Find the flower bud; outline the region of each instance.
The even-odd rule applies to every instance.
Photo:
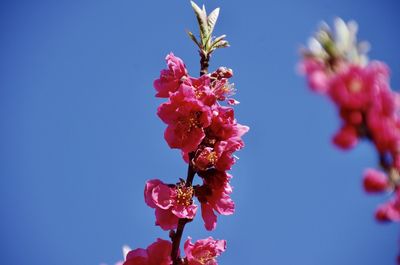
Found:
[[[345,150],[350,149],[356,145],[358,141],[358,136],[357,131],[355,127],[350,125],[345,125],[335,134],[332,141],[338,147]]]
[[[364,191],[371,193],[376,193],[385,191],[389,186],[389,182],[387,176],[382,172],[372,169],[368,169],[364,172],[363,181]]]

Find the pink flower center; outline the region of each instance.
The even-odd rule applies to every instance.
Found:
[[[193,203],[193,199],[192,198],[194,194],[194,190],[193,187],[186,187],[184,183],[181,183],[176,186],[177,192],[177,194],[176,203],[183,206],[189,206]]]
[[[196,258],[198,262],[200,262],[202,264],[206,264],[210,261],[215,261],[214,257],[210,251],[206,250],[203,251],[199,253],[197,253],[198,255]]]
[[[192,112],[189,119],[189,124],[191,128],[197,128],[201,127],[201,125],[199,119],[201,115],[201,112],[197,112],[199,111],[195,112]]]
[[[199,120],[201,115],[201,112],[197,111],[196,112],[192,112],[188,115],[190,116],[179,120],[178,122],[186,127],[188,134],[194,128],[200,128],[201,126],[201,124]]]
[[[349,89],[350,92],[356,93],[362,90],[362,83],[361,81],[356,79],[357,80],[353,80],[350,82]]]

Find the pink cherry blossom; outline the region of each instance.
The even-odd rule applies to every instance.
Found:
[[[193,164],[198,170],[203,171],[212,167],[214,167],[220,171],[230,170],[232,166],[236,161],[234,157],[233,158],[233,153],[243,147],[243,142],[233,138],[226,141],[219,141],[215,143],[213,147],[207,147],[203,146],[198,149],[193,160]]]
[[[365,191],[372,193],[377,192],[382,192],[386,190],[389,186],[389,184],[388,177],[382,172],[378,171],[374,169],[368,169],[364,172],[363,183],[363,184]]]
[[[223,171],[219,171],[215,169],[210,169],[203,172],[198,172],[203,179],[203,185],[196,188],[196,195],[201,203],[202,217],[204,221],[205,227],[208,230],[214,230],[216,226],[217,218],[216,212],[222,215],[230,215],[234,213],[235,209],[235,205],[233,201],[230,197],[230,195],[232,192],[232,188],[229,182],[232,177],[231,175]]]
[[[205,129],[205,137],[198,147],[193,160],[192,159],[193,164],[198,170],[203,171],[209,168],[214,167],[221,171],[230,170],[232,166],[236,161],[233,153],[244,147],[244,143],[241,137],[249,130],[249,127],[237,123],[234,114],[233,108],[229,107],[215,106],[212,109],[212,118],[211,125]],[[183,152],[183,159],[188,163],[188,152]]]
[[[204,105],[211,106],[216,103],[216,99],[217,100],[216,96],[212,90],[211,85],[211,80],[209,75],[203,75],[202,77],[196,78],[191,77],[184,82],[185,84],[189,86],[188,92],[192,92],[192,93],[191,97],[195,98],[203,103]]]
[[[174,229],[177,227],[178,219],[181,218],[193,219],[197,210],[197,206],[193,204],[193,187],[186,187],[183,182],[176,185],[170,186],[157,179],[153,179],[146,182],[144,194],[146,204],[150,207],[155,209],[156,221],[156,225],[160,226],[164,230]]]
[[[212,82],[211,87],[214,94],[217,100],[222,101],[223,101],[227,100],[229,105],[229,102],[237,102],[232,98],[231,98],[235,93],[235,91],[234,84],[229,82],[228,79],[217,79]]]
[[[346,71],[340,72],[331,79],[330,85],[329,94],[334,102],[339,106],[344,108],[357,110],[364,109],[368,108],[373,98],[374,80],[373,76],[371,76],[369,71],[356,65],[351,65]]]
[[[216,162],[218,158],[218,154],[214,151],[214,148],[210,147],[204,147],[199,148],[197,151],[193,160],[193,164],[199,171],[205,170],[215,165]]]
[[[304,49],[300,69],[307,79],[311,90],[327,95],[335,104],[339,111],[342,125],[340,130],[333,136],[333,143],[340,148],[349,149],[353,147],[361,140],[367,140],[374,145],[379,160],[379,164],[383,172],[373,169],[368,169],[364,172],[363,181],[364,190],[369,193],[393,192],[393,198],[387,202],[379,206],[375,214],[376,220],[384,222],[400,222],[400,94],[390,88],[390,71],[387,65],[378,61],[368,62],[366,44],[358,43],[356,36],[357,28],[354,22],[346,23],[338,18],[335,22],[335,32],[331,31],[329,27],[323,26],[309,42],[308,48]],[[400,255],[397,261],[400,265]]]
[[[212,79],[211,88],[217,100],[221,101],[225,101],[226,100],[228,104],[233,105],[235,105],[239,103],[238,101],[232,98],[231,98],[235,93],[235,91],[233,83],[230,83],[228,79],[232,77],[233,73],[232,69],[231,69],[224,67],[219,67],[218,69],[210,74],[210,78]]]
[[[372,62],[366,67],[362,67],[358,65],[350,65],[344,70],[337,73],[331,80],[330,85],[329,93],[333,101],[339,106],[343,108],[355,110],[366,110],[372,106],[378,97],[378,93],[383,90],[388,90],[388,78],[389,72],[387,66],[379,62]]]
[[[184,250],[188,264],[189,265],[218,265],[216,259],[220,254],[226,250],[226,240],[215,240],[211,237],[196,241],[193,245],[190,236],[184,244]]]
[[[147,247],[147,249],[137,248],[139,249],[131,250],[127,255],[126,260],[122,265],[171,265],[172,263],[171,259],[170,254],[172,247],[172,245],[170,241],[165,240],[158,238],[156,242]]]
[[[207,137],[206,141],[214,144],[217,141],[223,141],[228,139],[233,138],[237,139],[237,141],[241,142],[241,137],[249,131],[249,127],[239,124],[236,120],[234,116],[234,112],[233,108],[229,107],[219,106],[215,106],[213,109],[213,114],[211,124],[207,130]],[[242,142],[242,148],[244,145]]]
[[[169,53],[166,57],[168,68],[161,71],[160,78],[155,80],[153,85],[157,92],[156,96],[158,97],[165,98],[169,97],[170,93],[172,93],[176,91],[182,82],[188,74],[185,66],[183,62],[179,57],[175,57],[173,53]]]
[[[205,136],[204,128],[209,127],[211,120],[211,110],[209,106],[205,105],[194,97],[194,93],[192,87],[184,84],[185,85],[180,86],[179,91],[170,96],[170,101],[162,104],[158,109],[158,116],[168,125],[164,135],[166,140],[170,147],[180,149],[185,152],[191,152],[195,150],[201,142]]]

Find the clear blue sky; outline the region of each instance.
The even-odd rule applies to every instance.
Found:
[[[170,183],[185,175],[186,167],[177,151],[169,149],[163,139],[164,126],[155,113],[160,100],[155,98],[152,83],[164,66],[164,56],[171,51],[183,58],[192,74],[199,72],[197,51],[185,34],[185,29],[197,30],[196,22],[188,1],[81,0],[77,1],[0,1],[0,210],[0,264],[14,265],[96,265],[102,262],[111,263],[121,258],[121,246],[145,247],[159,237],[167,238],[167,233],[154,226],[153,210],[147,207],[142,199],[145,179],[158,178]],[[239,153],[240,159],[233,171],[234,198],[238,209],[234,216],[220,217],[217,230],[211,233],[205,231],[200,219],[187,226],[184,237],[202,238],[210,235],[228,240],[228,249],[219,260],[221,265],[265,264],[282,265],[370,265],[393,264],[398,249],[399,225],[378,225],[373,218],[375,207],[389,196],[367,196],[361,189],[361,174],[365,167],[377,165],[372,146],[364,143],[348,154],[337,150],[330,143],[330,137],[338,127],[338,119],[334,108],[327,100],[309,92],[302,77],[295,73],[299,47],[315,29],[321,19],[331,22],[335,16],[356,20],[360,26],[360,38],[372,43],[371,58],[386,61],[393,70],[392,87],[400,87],[399,17],[400,5],[397,0],[355,1],[340,0],[278,1],[251,0],[247,1],[209,1],[205,4],[209,10],[218,6],[222,8],[215,34],[227,34],[232,47],[216,52],[211,62],[211,69],[224,65],[234,69],[238,100],[237,115],[240,122],[251,126],[251,131],[245,138],[247,147]]]

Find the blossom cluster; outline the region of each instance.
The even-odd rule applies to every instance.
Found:
[[[368,43],[359,43],[356,38],[357,24],[353,21],[346,23],[340,19],[336,19],[333,32],[325,23],[314,37],[310,39],[308,47],[303,52],[303,60],[300,66],[306,77],[311,90],[326,96],[334,103],[338,110],[342,125],[333,137],[333,143],[338,147],[345,150],[353,148],[361,140],[368,140],[373,144],[379,157],[380,170],[371,168],[365,170],[363,180],[364,190],[369,193],[392,192],[393,199],[378,207],[375,216],[378,221],[400,221],[400,178],[399,174],[400,168],[400,94],[391,89],[389,67],[380,61],[368,61],[366,53],[368,49]]]
[[[221,102],[226,101],[230,105],[239,103],[231,97],[234,91],[233,86],[228,80],[233,75],[231,69],[221,67],[209,74],[196,78],[189,76],[183,61],[171,53],[166,58],[168,68],[162,71],[159,79],[155,80],[154,86],[157,91],[156,97],[167,98],[169,100],[159,106],[157,114],[167,126],[164,135],[169,147],[181,150],[184,161],[190,164],[194,171],[202,178],[203,184],[192,187],[183,181],[173,185],[168,185],[158,180],[151,180],[147,182],[145,192],[146,203],[156,211],[156,224],[165,230],[176,228],[178,218],[193,219],[196,213],[197,207],[194,203],[193,197],[197,197],[201,205],[202,216],[207,230],[213,230],[216,226],[217,218],[216,213],[227,215],[234,214],[234,203],[230,197],[232,190],[230,183],[231,175],[225,172],[230,169],[236,160],[233,153],[244,146],[241,136],[248,131],[248,127],[238,124],[234,116],[234,110],[231,106],[222,106]]]
[[[240,103],[232,98],[234,91],[233,85],[228,80],[234,75],[231,69],[221,67],[212,73],[203,75],[198,78],[190,76],[182,60],[171,53],[166,56],[167,69],[162,70],[159,78],[154,81],[154,87],[157,91],[156,97],[169,99],[159,106],[157,113],[160,118],[167,126],[164,137],[170,148],[181,150],[183,160],[188,164],[192,177],[196,174],[202,179],[202,185],[193,185],[191,180],[181,180],[177,183],[168,184],[158,179],[147,180],[145,187],[144,194],[146,204],[155,210],[155,224],[165,231],[170,230],[171,240],[181,220],[191,221],[196,215],[198,208],[194,201],[196,197],[201,205],[201,213],[206,229],[211,230],[215,229],[217,221],[217,213],[223,215],[229,215],[234,213],[235,206],[230,196],[232,189],[230,182],[231,176],[228,172],[236,160],[234,152],[244,147],[242,136],[250,129],[236,122],[233,106]],[[210,237],[192,243],[190,237],[184,244],[185,257],[181,263],[190,265],[217,264],[216,259],[226,248],[226,240],[215,240]],[[158,239],[146,249],[139,248],[129,252],[124,265],[168,265],[174,262],[171,257],[172,243],[167,240]]]

